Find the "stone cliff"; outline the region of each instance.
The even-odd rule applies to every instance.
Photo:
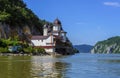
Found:
[[[120,53],[120,37],[118,36],[114,37],[113,37],[103,41],[98,42],[91,51],[91,53]]]
[[[0,0],[0,38],[6,38],[4,39],[11,37],[13,38],[15,36],[22,36],[28,34],[32,35],[37,34],[42,35],[43,30],[42,29],[43,25],[47,22],[44,20],[42,20],[37,17],[29,8],[27,8],[26,4],[22,1],[24,0]]]
[[[23,34],[32,34],[30,35],[37,34],[42,34],[39,28],[38,30],[37,27],[33,26],[26,25],[20,26],[11,26],[8,24],[2,23],[4,24],[0,23],[0,38],[5,38],[6,39],[10,37],[19,36],[23,36]]]

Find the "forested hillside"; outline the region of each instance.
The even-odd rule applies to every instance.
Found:
[[[93,53],[120,53],[120,36],[115,36],[117,37],[112,37],[106,40],[100,41],[97,43],[96,44],[92,50],[90,51]]]
[[[26,7],[26,4],[22,1],[24,0],[0,0],[0,38],[4,38],[13,37],[18,35],[19,36],[25,34],[42,34],[42,27],[45,23],[47,21],[39,19],[30,9]]]

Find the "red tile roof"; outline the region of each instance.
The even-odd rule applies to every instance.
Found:
[[[35,40],[41,40],[46,39],[50,36],[32,36],[32,38],[30,39]]]

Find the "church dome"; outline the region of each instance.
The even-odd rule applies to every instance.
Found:
[[[56,20],[55,18],[54,24],[57,25],[61,25],[61,21],[57,18]]]

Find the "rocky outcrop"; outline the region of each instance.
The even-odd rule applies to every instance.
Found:
[[[120,53],[120,37],[118,36],[114,37],[113,37],[103,41],[98,42],[91,51],[91,53]]]
[[[19,36],[23,36],[25,34],[31,34],[29,35],[37,34],[41,34],[41,31],[34,26],[25,25],[21,26],[11,26],[7,24],[3,23],[0,23],[0,38],[5,38],[6,39],[10,37]]]
[[[20,36],[21,37],[28,34],[32,35],[37,34],[42,35],[42,27],[46,21],[44,20],[39,19],[32,11],[32,10],[29,9],[23,1],[24,0],[0,0],[0,38],[4,38],[6,39],[10,37],[12,38],[16,36]]]

